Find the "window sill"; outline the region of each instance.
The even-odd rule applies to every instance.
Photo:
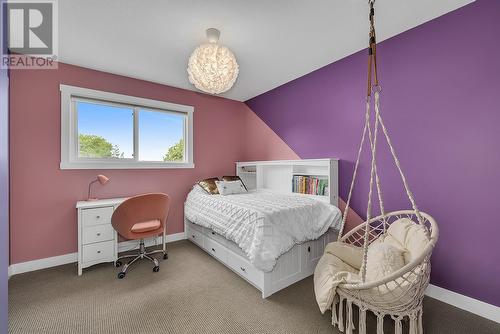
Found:
[[[60,162],[60,170],[88,169],[153,169],[190,169],[195,167],[194,163],[174,163],[152,162],[134,162],[130,163],[124,162],[98,162],[100,163],[92,162]]]

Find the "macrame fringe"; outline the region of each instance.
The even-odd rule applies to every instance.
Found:
[[[377,314],[377,334],[384,334],[383,323],[384,325],[384,315],[382,314]]]
[[[402,334],[402,326],[401,317],[400,319],[399,317],[395,319],[395,334]]]
[[[347,310],[346,319],[346,324],[347,328],[346,330],[346,334],[353,334],[353,330],[355,329],[353,321],[353,320],[352,301],[348,300],[346,310]]]
[[[422,310],[419,311],[418,320],[418,334],[422,334],[423,332],[422,313],[423,314]]]
[[[332,305],[332,325],[338,325],[339,321],[338,322],[337,312],[338,298],[336,295]]]
[[[417,316],[416,314],[412,314],[410,317],[409,330],[409,334],[419,334],[418,331],[418,323]]]
[[[339,310],[338,325],[339,331],[344,332],[344,328],[343,311],[343,302],[344,300],[341,296],[339,303]]]
[[[360,308],[359,313],[359,325],[358,323],[359,330],[359,334],[366,334],[366,311],[364,308]]]

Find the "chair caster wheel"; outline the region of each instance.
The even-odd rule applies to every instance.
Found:
[[[153,266],[153,272],[158,272],[160,268],[159,266],[155,266],[154,268]]]
[[[119,272],[117,276],[118,278],[119,279],[123,279],[125,277],[126,273],[122,272],[120,272],[120,274]]]
[[[164,260],[168,259],[168,254],[164,254],[163,257]]]
[[[120,261],[116,261],[115,263],[115,267],[117,267],[117,268],[122,266],[122,262]]]

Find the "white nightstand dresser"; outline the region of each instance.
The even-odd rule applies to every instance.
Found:
[[[91,201],[80,201],[76,203],[78,222],[78,275],[82,275],[82,269],[99,263],[112,262],[116,261],[118,254],[118,237],[116,232],[111,225],[111,217],[117,206],[127,198],[113,198]]]

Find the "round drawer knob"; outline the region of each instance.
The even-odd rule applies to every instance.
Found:
[[[97,214],[96,219],[100,219],[100,216],[98,215]]]
[[[99,250],[96,252],[99,254],[102,252]]]
[[[214,252],[215,252],[215,249],[213,248],[210,249]]]
[[[102,233],[97,233],[97,236],[100,236],[101,234]]]

